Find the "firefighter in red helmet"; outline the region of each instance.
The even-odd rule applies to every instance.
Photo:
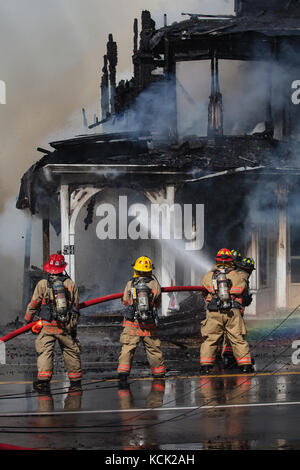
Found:
[[[219,342],[225,333],[230,341],[236,361],[243,372],[252,372],[253,369],[249,346],[247,342],[244,338],[245,334],[243,327],[244,323],[241,315],[242,305],[242,296],[247,286],[246,278],[244,274],[235,270],[231,251],[226,248],[219,250],[216,256],[216,266],[203,277],[202,284],[207,290],[206,302],[207,304],[207,313],[206,318],[202,323],[201,332],[204,340],[201,345],[200,356],[201,372],[209,373],[215,361]]]
[[[37,334],[35,345],[38,356],[37,361],[37,379],[33,385],[35,390],[40,391],[48,390],[53,372],[53,357],[55,344],[57,340],[63,355],[65,366],[67,370],[71,388],[80,388],[82,375],[80,352],[80,344],[77,338],[77,327],[79,315],[79,307],[78,288],[65,271],[67,264],[63,255],[59,251],[55,254],[52,254],[49,259],[44,265],[43,269],[48,274],[47,279],[42,279],[37,283],[25,314],[25,323],[31,323],[36,315],[40,319],[33,328],[33,332]]]
[[[250,291],[249,279],[254,269],[255,271],[254,260],[251,258],[243,258],[240,251],[236,249],[232,249],[231,252],[233,256],[233,261],[235,268],[240,274],[244,276],[248,287],[244,291],[242,297],[242,307],[241,312],[242,318],[244,315],[244,309],[251,304],[252,300],[252,295]],[[222,352],[221,352],[223,363],[225,367],[232,368],[237,366],[232,350],[231,344],[228,338],[225,333],[223,343]],[[243,331],[244,329],[244,334],[246,334],[246,326],[244,323]],[[253,358],[252,360],[253,364],[254,362]]]

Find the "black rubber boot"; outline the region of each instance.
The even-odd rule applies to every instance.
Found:
[[[240,367],[242,373],[252,373],[254,372],[254,368],[252,364],[246,364]]]
[[[153,379],[163,379],[165,378],[165,374],[154,374],[152,375]]]
[[[221,363],[222,361],[221,351],[220,353],[219,349],[216,354],[215,361],[217,363]]]
[[[70,384],[69,390],[81,390],[82,388],[81,384],[81,380],[73,381],[71,379]]]
[[[120,383],[127,384],[127,381],[129,374],[125,373],[119,373],[118,376]]]
[[[33,383],[33,388],[35,391],[42,392],[48,392],[50,389],[50,381],[46,380],[38,380],[34,382]]]
[[[211,370],[212,372],[212,368],[213,366],[211,365],[202,365],[200,368],[200,374],[210,374]]]

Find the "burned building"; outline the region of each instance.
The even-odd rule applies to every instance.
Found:
[[[116,82],[116,73],[118,58],[116,41],[109,35],[101,76],[101,113],[82,135],[50,143],[51,149],[23,175],[17,206],[20,210],[27,208],[43,220],[44,259],[49,256],[49,227],[53,226],[60,239],[61,247],[69,265],[69,274],[92,295],[93,288],[100,295],[120,291],[129,275],[131,262],[142,253],[154,259],[157,276],[162,285],[199,285],[202,275],[213,265],[215,253],[223,246],[240,249],[244,255],[254,257],[256,268],[250,279],[254,301],[246,310],[249,315],[261,316],[297,306],[300,301],[300,243],[299,188],[300,162],[298,152],[299,128],[298,107],[300,31],[300,2],[291,0],[236,0],[234,16],[213,16],[184,13],[184,21],[168,25],[166,15],[164,27],[157,29],[149,11],[142,11],[140,32],[138,20],[134,21],[133,56],[133,76],[131,80]],[[170,299],[165,295],[162,309],[164,315],[168,312]],[[194,93],[188,88],[192,80]]]

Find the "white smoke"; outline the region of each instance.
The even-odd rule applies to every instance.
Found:
[[[18,316],[22,322],[24,313],[21,311],[23,288],[23,273],[24,253],[26,238],[26,228],[30,216],[24,212],[19,211],[15,207],[15,200],[11,198],[5,201],[4,209],[0,216],[0,231],[1,235],[0,240],[1,266],[0,299],[2,307],[0,324],[2,325],[14,319]]]
[[[26,219],[23,212],[15,210],[15,198],[19,191],[20,179],[30,166],[41,157],[35,148],[47,146],[49,141],[67,138],[84,132],[81,108],[86,109],[90,124],[94,115],[100,113],[100,93],[99,88],[103,56],[106,52],[107,34],[112,33],[119,46],[118,80],[130,75],[132,48],[132,24],[135,17],[139,19],[143,9],[149,9],[158,27],[163,26],[163,14],[167,12],[168,24],[188,18],[180,16],[182,12],[213,14],[233,14],[233,0],[185,0],[150,0],[118,0],[118,9],[116,3],[105,0],[54,0],[41,4],[40,0],[0,0],[0,43],[5,46],[0,49],[1,79],[5,81],[7,88],[6,105],[0,105],[1,148],[0,153],[0,204],[3,212],[1,218],[0,255],[1,263],[7,268],[2,283],[1,296],[3,311],[1,323],[14,318],[16,313],[21,311],[22,289],[25,241]],[[31,264],[42,265],[41,229],[40,222],[33,224],[33,247]]]

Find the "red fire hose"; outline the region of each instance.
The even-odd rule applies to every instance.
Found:
[[[122,298],[123,294],[123,292],[119,293],[113,294],[83,302],[79,305],[80,309],[93,305],[113,300],[120,298]],[[206,291],[206,288],[202,286],[172,286],[170,287],[163,287],[161,288],[162,292],[167,292],[188,291]]]
[[[18,329],[14,331],[13,331],[1,338],[0,337],[0,341],[5,342],[23,333],[24,333],[33,327],[36,323],[36,321],[29,323]]]
[[[87,301],[85,301],[79,304],[79,308],[82,309],[94,305],[102,303],[120,298],[123,296],[123,292],[118,293],[100,297]],[[189,291],[199,291],[206,292],[206,288],[202,286],[172,286],[170,287],[162,287],[162,292],[168,292]],[[5,342],[31,329],[38,321],[34,321],[2,337],[0,341]]]

